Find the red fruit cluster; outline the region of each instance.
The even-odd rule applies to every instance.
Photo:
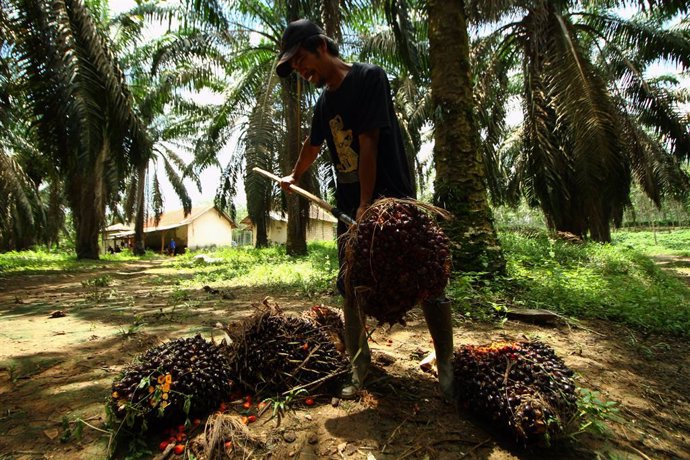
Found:
[[[122,374],[113,382],[109,404],[118,420],[129,416],[140,422],[147,418],[149,422],[165,423],[184,421],[190,413],[206,413],[216,407],[224,395],[232,391],[232,376],[230,372],[230,362],[224,351],[226,346],[214,344],[197,335],[194,337],[175,339],[149,349],[123,370]]]
[[[455,350],[454,365],[457,392],[461,407],[466,407],[500,425],[522,442],[539,440],[561,434],[577,409],[577,397],[572,372],[549,346],[537,341],[480,346],[466,345]]]
[[[229,347],[231,356],[230,370],[244,386],[247,391],[256,394],[279,394],[292,388],[322,379],[327,380],[347,365],[347,360],[337,351],[334,343],[321,326],[311,320],[284,315],[273,308],[260,309],[232,332],[232,343]]]
[[[401,322],[406,312],[423,300],[440,296],[448,283],[451,267],[449,241],[427,210],[412,200],[383,199],[371,206],[347,235],[346,250],[348,288],[352,290],[363,311],[383,323],[393,324]]]

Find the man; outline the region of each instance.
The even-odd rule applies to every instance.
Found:
[[[175,238],[171,238],[169,245],[170,254],[174,256],[176,255],[176,243],[174,239]]]
[[[358,219],[374,200],[383,197],[405,198],[414,196],[410,173],[403,147],[401,132],[394,111],[389,82],[383,69],[374,65],[358,63],[349,64],[340,59],[337,45],[315,23],[302,19],[290,23],[283,34],[276,72],[282,78],[289,76],[294,69],[304,79],[316,86],[324,89],[315,106],[310,135],[303,143],[300,154],[291,174],[282,178],[281,187],[288,192],[290,184],[295,184],[318,156],[322,142],[326,140],[336,171],[336,199],[338,208]],[[371,360],[364,325],[365,320],[345,291],[342,273],[343,249],[339,239],[339,253],[341,272],[338,278],[338,288],[345,299],[344,306],[346,347],[353,365],[352,382],[343,388],[342,397],[354,397],[364,381]],[[450,302],[436,299],[423,305],[424,314],[435,346],[441,388],[444,398],[453,399],[453,375],[452,364],[453,342]],[[346,225],[338,223],[338,237],[347,231]]]

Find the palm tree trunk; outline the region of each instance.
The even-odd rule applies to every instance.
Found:
[[[145,189],[146,183],[147,161],[142,161],[141,163],[137,168],[137,186],[135,203],[136,203],[135,229],[134,238],[134,246],[133,251],[134,255],[145,255],[145,249],[144,227],[145,213]]]
[[[103,144],[91,168],[78,168],[73,177],[68,180],[71,206],[74,213],[74,222],[76,234],[76,245],[77,259],[99,259],[99,235],[104,222],[105,211],[104,186],[104,162],[110,153],[109,145],[107,140],[104,136]]]
[[[271,199],[270,184],[266,181],[257,182],[248,172],[244,179],[244,184],[247,195],[247,212],[253,224],[252,232],[255,232],[255,248],[262,248],[268,246],[267,221],[269,215]],[[247,159],[247,170],[249,171],[255,166],[265,167],[265,165],[256,162],[256,158],[249,156]]]
[[[341,26],[340,28],[341,18],[339,0],[322,0],[321,5],[321,17],[326,35],[330,37],[338,43],[340,43],[342,39]]]
[[[434,157],[436,174],[434,202],[452,213],[454,218],[442,224],[450,241],[455,268],[464,271],[488,272],[495,275],[505,271],[505,263],[493,224],[492,215],[488,203],[483,166],[478,147],[478,134],[473,113],[474,108],[470,76],[469,41],[462,1],[429,0],[429,31],[432,98],[436,108]]]
[[[301,117],[301,108],[298,96],[298,77],[293,74],[282,82],[281,90],[286,111],[287,135],[287,155],[282,156],[281,166],[284,175],[288,175],[299,157],[301,145],[300,135]],[[287,195],[287,209],[288,215],[287,230],[286,253],[294,256],[307,254],[306,231],[309,214],[309,205],[308,201],[293,193]],[[301,184],[307,188],[310,181],[307,172],[301,180]]]

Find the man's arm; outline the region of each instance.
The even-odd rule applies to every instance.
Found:
[[[359,134],[359,145],[360,149],[359,156],[359,165],[358,169],[360,186],[360,202],[356,217],[359,218],[362,214],[371,204],[376,180],[377,170],[378,140],[379,142],[379,129],[377,128]]]
[[[312,145],[310,137],[307,137],[303,144],[297,161],[291,174],[282,178],[281,179],[280,186],[284,191],[289,192],[289,186],[298,183],[303,174],[313,163],[316,159],[320,151],[320,145],[316,146]]]

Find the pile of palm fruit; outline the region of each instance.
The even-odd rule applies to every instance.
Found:
[[[457,393],[461,407],[467,408],[488,419],[499,424],[519,441],[525,443],[547,440],[563,433],[577,409],[577,397],[572,377],[573,373],[555,353],[552,348],[538,341],[526,341],[511,343],[500,343],[483,346],[464,345],[455,350],[454,365]]]
[[[126,422],[131,427],[136,426],[143,427],[142,422],[150,423],[156,421],[161,425],[183,421],[191,414],[205,414],[218,407],[219,403],[231,393],[234,380],[230,373],[230,362],[226,354],[226,344],[215,345],[198,335],[191,338],[183,338],[170,341],[149,349],[124,370],[112,385],[112,391],[108,404],[115,418]]]
[[[403,323],[403,317],[411,308],[428,298],[436,298],[442,294],[450,276],[451,264],[449,241],[435,221],[431,214],[447,215],[438,208],[417,201],[386,198],[378,201],[365,212],[345,236],[345,249],[346,288],[351,291],[363,312],[375,318],[381,323]]]
[[[341,313],[331,308],[321,305],[316,305],[303,312],[302,317],[312,322],[322,329],[330,338],[335,345],[337,351],[345,353],[344,330],[344,321]]]
[[[347,368],[347,360],[338,350],[328,331],[331,326],[324,326],[313,318],[297,317],[284,315],[278,306],[264,301],[263,305],[259,306],[253,315],[233,328],[227,329],[232,341],[230,347],[231,371],[245,391],[256,394],[271,395],[280,394],[298,387],[312,390],[322,384],[333,384],[337,381],[336,377],[344,374]]]

